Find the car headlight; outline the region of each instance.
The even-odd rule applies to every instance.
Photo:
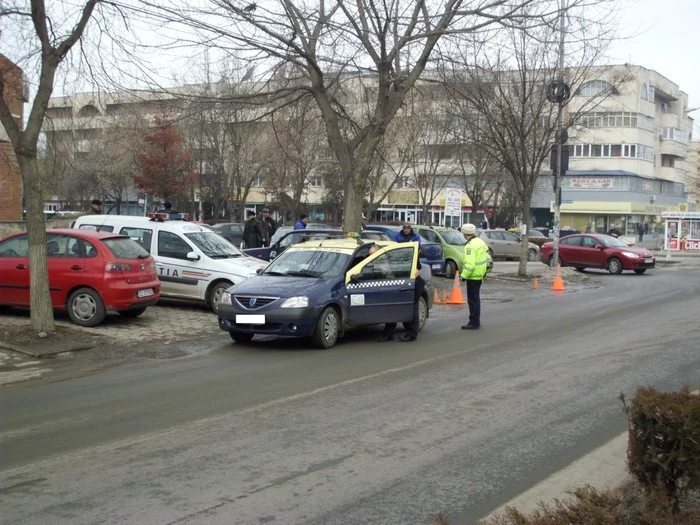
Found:
[[[638,254],[630,252],[621,252],[621,254],[625,256],[633,259],[640,258],[640,257]]]
[[[232,295],[228,292],[224,292],[222,299],[221,304],[228,305],[232,305]]]
[[[283,302],[280,308],[301,308],[308,307],[309,303],[309,298],[306,296],[298,296],[289,298]]]

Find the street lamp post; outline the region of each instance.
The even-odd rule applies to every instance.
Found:
[[[547,94],[547,98],[550,102],[558,104],[558,120],[556,136],[556,152],[552,152],[551,167],[554,173],[554,179],[553,183],[555,198],[554,204],[553,243],[553,260],[556,265],[559,260],[559,239],[561,215],[561,178],[565,173],[568,166],[568,150],[564,149],[569,136],[564,127],[564,107],[570,96],[570,87],[565,83],[564,72],[565,14],[568,0],[560,0],[559,19],[560,38],[559,47],[558,74],[557,80],[550,83]]]

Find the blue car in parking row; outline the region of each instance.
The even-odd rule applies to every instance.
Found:
[[[353,328],[391,322],[411,322],[413,318],[414,292],[417,275],[418,244],[414,242],[404,243],[342,239],[329,239],[296,244],[286,250],[256,276],[226,290],[217,313],[220,328],[228,332],[236,343],[249,342],[256,334],[301,337],[310,337],[314,347],[331,348],[345,331]],[[418,330],[422,329],[429,315],[434,291],[429,267],[422,265],[420,275],[427,283],[418,303]],[[381,249],[370,255],[368,250],[377,244]]]
[[[445,259],[442,245],[439,243],[421,239],[421,255],[420,260],[421,264],[430,266],[432,273],[441,275],[445,274]],[[364,231],[381,231],[388,235],[391,239],[395,239],[401,230],[401,226],[387,225],[368,225],[364,227]]]

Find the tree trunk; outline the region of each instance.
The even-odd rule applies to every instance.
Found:
[[[521,231],[522,242],[521,243],[521,251],[518,269],[518,276],[525,277],[527,276],[527,268],[528,256],[529,242],[528,238],[531,225],[530,200],[521,199],[522,223],[527,227],[527,233]]]
[[[117,198],[116,201],[116,213],[117,215],[121,215],[121,210],[122,200],[121,198]]]
[[[360,232],[362,227],[362,219],[363,197],[366,177],[362,178],[362,174],[356,172],[354,173],[348,173],[344,174],[345,179],[343,230],[345,233],[356,232]]]
[[[51,333],[55,331],[54,315],[50,297],[47,263],[47,240],[43,207],[43,185],[38,169],[37,159],[21,154],[17,156],[23,181],[25,198],[27,209],[27,226],[29,250],[30,292],[30,317],[32,329],[37,332]]]

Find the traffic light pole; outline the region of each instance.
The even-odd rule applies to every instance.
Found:
[[[554,203],[553,240],[553,258],[555,266],[559,260],[559,239],[561,216],[561,177],[563,173],[562,151],[566,140],[566,134],[564,128],[564,105],[569,96],[564,97],[564,88],[565,84],[564,73],[565,11],[565,4],[566,0],[560,0],[559,26],[560,32],[558,73],[558,91],[557,95],[558,111],[557,154],[556,153],[557,161],[554,176],[554,185],[555,199]],[[566,90],[568,93],[568,86]]]

